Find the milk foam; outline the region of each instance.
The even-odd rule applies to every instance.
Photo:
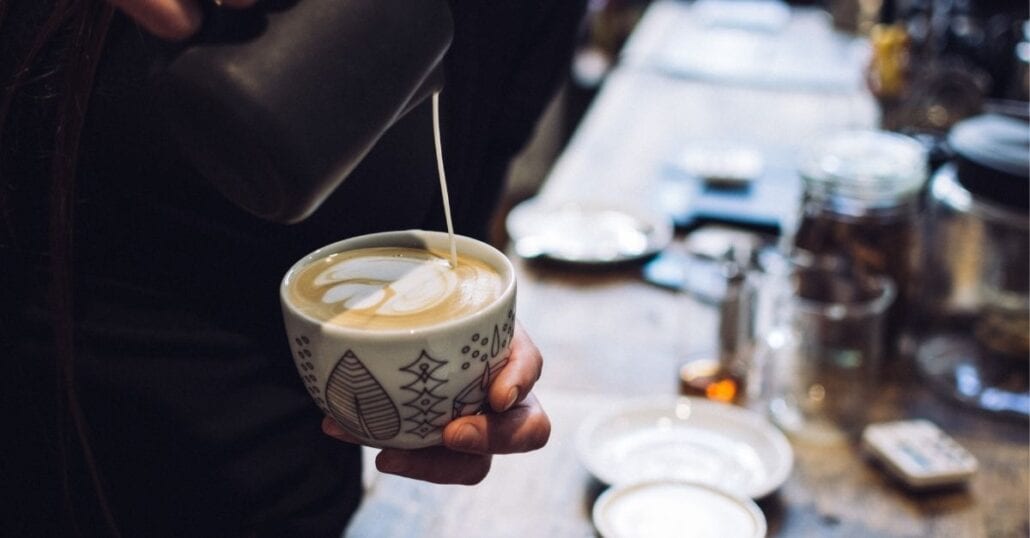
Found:
[[[453,268],[446,255],[422,249],[383,247],[356,250],[330,255],[302,269],[291,286],[291,299],[297,307],[310,316],[338,325],[371,329],[388,329],[417,327],[465,316],[480,310],[500,297],[504,283],[498,272],[482,261],[459,255],[457,266]]]

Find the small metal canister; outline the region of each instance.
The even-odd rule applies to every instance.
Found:
[[[802,159],[800,171],[804,184],[802,209],[793,242],[797,255],[832,259],[858,274],[888,276],[895,282],[898,296],[888,315],[886,349],[888,356],[899,351],[898,343],[911,299],[920,246],[919,223],[921,193],[928,174],[925,147],[913,138],[884,131],[848,131],[831,136],[812,147]]]

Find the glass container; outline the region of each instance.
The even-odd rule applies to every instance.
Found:
[[[800,171],[804,185],[801,215],[793,238],[794,256],[807,255],[822,259],[834,258],[858,274],[885,275],[895,283],[898,297],[888,314],[888,329],[885,340],[889,354],[897,352],[911,297],[914,273],[918,265],[920,197],[927,175],[926,152],[924,146],[911,137],[880,131],[848,131],[831,136],[811,148],[802,160]]]
[[[1030,242],[1030,161],[1030,128],[1025,121],[997,116],[982,116],[959,123],[948,137],[956,157],[935,173],[930,186],[924,225],[925,241],[917,309],[919,343],[916,353],[917,364],[931,384],[961,401],[984,410],[1023,417],[1030,415]]]

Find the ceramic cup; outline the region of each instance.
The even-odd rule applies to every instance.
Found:
[[[482,242],[462,236],[456,237],[458,253],[484,261],[499,272],[505,285],[501,297],[475,313],[455,319],[443,319],[433,325],[402,329],[372,330],[345,327],[316,319],[301,312],[290,302],[288,290],[292,280],[307,265],[333,253],[372,247],[430,248],[444,252],[450,250],[447,233],[412,230],[358,236],[317,249],[293,265],[281,281],[280,296],[285,325],[295,365],[315,403],[346,430],[370,446],[412,449],[441,444],[443,427],[454,418],[475,413],[484,407],[490,383],[508,362],[514,332],[516,285],[512,263],[499,251]]]

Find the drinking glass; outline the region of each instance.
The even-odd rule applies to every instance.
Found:
[[[885,327],[886,313],[896,294],[895,285],[888,276],[855,273],[830,260],[819,260],[801,265],[792,265],[783,276],[776,312],[778,319],[762,340],[758,361],[768,369],[768,409],[773,420],[791,436],[814,441],[833,441],[857,433],[862,426],[879,378],[885,347]]]

